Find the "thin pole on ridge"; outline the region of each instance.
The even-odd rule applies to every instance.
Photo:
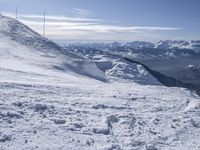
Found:
[[[46,23],[45,15],[46,15],[44,10],[44,18],[43,31],[43,35],[45,38],[45,21]]]
[[[16,21],[18,17],[18,7],[16,5],[16,11],[15,9],[16,17]]]

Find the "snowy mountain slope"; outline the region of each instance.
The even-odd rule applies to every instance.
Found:
[[[78,74],[75,69],[93,73],[102,75],[102,73],[95,65],[89,66],[86,60],[74,55],[75,58],[67,54],[72,52],[66,51],[61,53],[56,49],[50,49],[48,55],[45,51],[49,45],[45,44],[43,50],[41,46],[35,47],[34,39],[28,45],[10,37],[2,32],[0,32],[0,150],[27,150],[34,149],[43,150],[47,149],[52,150],[64,150],[68,149],[73,150],[122,150],[133,150],[140,149],[153,150],[165,149],[163,150],[181,149],[185,150],[192,149],[199,149],[200,145],[199,141],[200,135],[200,119],[199,115],[200,103],[198,96],[185,89],[179,88],[168,88],[161,85],[143,85],[135,82],[139,77],[126,80],[118,78],[109,82],[103,82]],[[98,68],[102,62],[102,69],[112,61],[119,63],[118,59],[103,53],[98,54],[98,50],[97,53],[90,54],[86,58],[94,57],[98,63]],[[114,69],[124,74],[126,70],[120,70],[120,65]],[[134,75],[139,72],[145,71],[140,67]],[[0,29],[5,22],[0,19]],[[17,38],[25,38],[21,35],[16,33]],[[12,20],[14,25],[15,20],[7,18],[8,20]]]
[[[41,74],[47,75],[51,72],[55,70],[58,72],[67,72],[76,73],[106,81],[105,76],[102,71],[97,68],[95,64],[82,58],[81,58],[74,54],[67,52],[67,55],[62,54],[62,48],[56,44],[44,38],[26,26],[19,22],[13,19],[6,17],[0,16],[0,32],[1,42],[0,46],[1,68],[5,69],[26,72],[31,72],[37,74]],[[91,71],[87,69],[92,67],[95,71]]]
[[[27,26],[18,21],[8,17],[2,16],[0,14],[0,32],[4,37],[8,37],[10,39],[27,47],[32,48],[32,49],[42,51],[48,54],[49,53],[56,53],[57,56],[59,54],[58,51],[62,51],[62,48],[55,43],[43,37],[39,34],[31,29]],[[70,57],[75,56],[72,58],[76,59],[80,59],[82,58],[78,58],[76,55],[68,53],[68,56],[71,56],[67,59],[70,59]]]

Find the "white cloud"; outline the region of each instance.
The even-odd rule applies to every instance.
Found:
[[[86,18],[76,17],[72,17],[60,16],[56,16],[46,15],[46,19],[48,20],[61,21],[84,21],[97,22],[101,22],[106,20],[98,19]],[[27,19],[31,20],[36,19],[36,20],[38,19],[42,19],[45,17],[42,15],[26,14],[18,14],[18,18],[19,17],[22,19]],[[15,17],[15,14],[6,12],[2,12],[2,14],[7,15],[5,16]]]
[[[74,39],[80,40],[81,38],[86,40],[95,40],[93,39],[100,40],[129,40],[150,38],[151,39],[155,38],[159,36],[160,32],[165,32],[181,30],[181,28],[167,27],[152,27],[134,26],[130,26],[116,25],[112,24],[100,19],[80,18],[82,17],[76,18],[69,17],[63,16],[46,16],[46,35],[51,38],[55,38],[71,40],[76,40]],[[19,20],[32,28],[40,33],[42,32],[43,20],[43,16],[41,15],[29,15],[19,14],[18,16]],[[4,12],[3,14],[8,16],[15,17],[15,14],[7,13]]]

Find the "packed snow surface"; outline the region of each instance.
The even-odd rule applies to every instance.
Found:
[[[115,80],[110,80],[111,73],[109,77],[94,64],[80,59],[75,61],[75,55],[63,55],[50,46],[48,51],[39,50],[44,46],[25,44],[7,34],[3,33],[6,21],[1,20],[6,19],[13,23],[15,22],[11,18],[0,17],[0,118],[0,150],[32,150],[36,149],[43,150],[108,150],[134,150],[138,149],[157,150],[162,149],[171,150],[175,149],[179,150],[200,149],[200,104],[198,96],[185,89],[179,88],[168,88],[161,85],[143,85],[135,82],[134,80],[118,78]],[[140,66],[136,65],[140,74],[147,74],[147,72]],[[33,43],[37,38],[31,31],[31,37],[35,37]],[[24,35],[19,34],[19,38],[23,39]],[[153,77],[148,76],[151,81]]]

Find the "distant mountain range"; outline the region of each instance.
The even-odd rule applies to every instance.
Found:
[[[119,42],[105,43],[99,42],[98,44],[97,42],[91,43],[76,43],[72,45],[76,45],[88,47],[100,49],[114,48],[121,47],[137,49],[150,48],[155,48],[168,50],[169,49],[190,49],[195,51],[198,52],[200,51],[200,40],[193,40],[189,41],[179,40],[166,40],[164,41],[160,41],[156,43],[154,43],[143,41],[136,41],[124,43]]]
[[[152,69],[170,77],[172,77],[182,82],[196,86],[200,88],[199,84],[200,84],[200,45],[200,41],[167,40],[165,41],[160,41],[155,44],[150,42],[140,41],[136,41],[125,43],[118,42],[108,43],[77,43],[69,45],[63,46],[66,48],[81,54],[80,56],[90,56],[92,55],[96,57],[100,54],[99,50],[110,54],[114,54],[122,57],[126,57],[130,58],[135,61],[139,62],[147,66]],[[94,57],[90,57],[91,60],[96,61]],[[124,77],[127,72],[124,70]]]

